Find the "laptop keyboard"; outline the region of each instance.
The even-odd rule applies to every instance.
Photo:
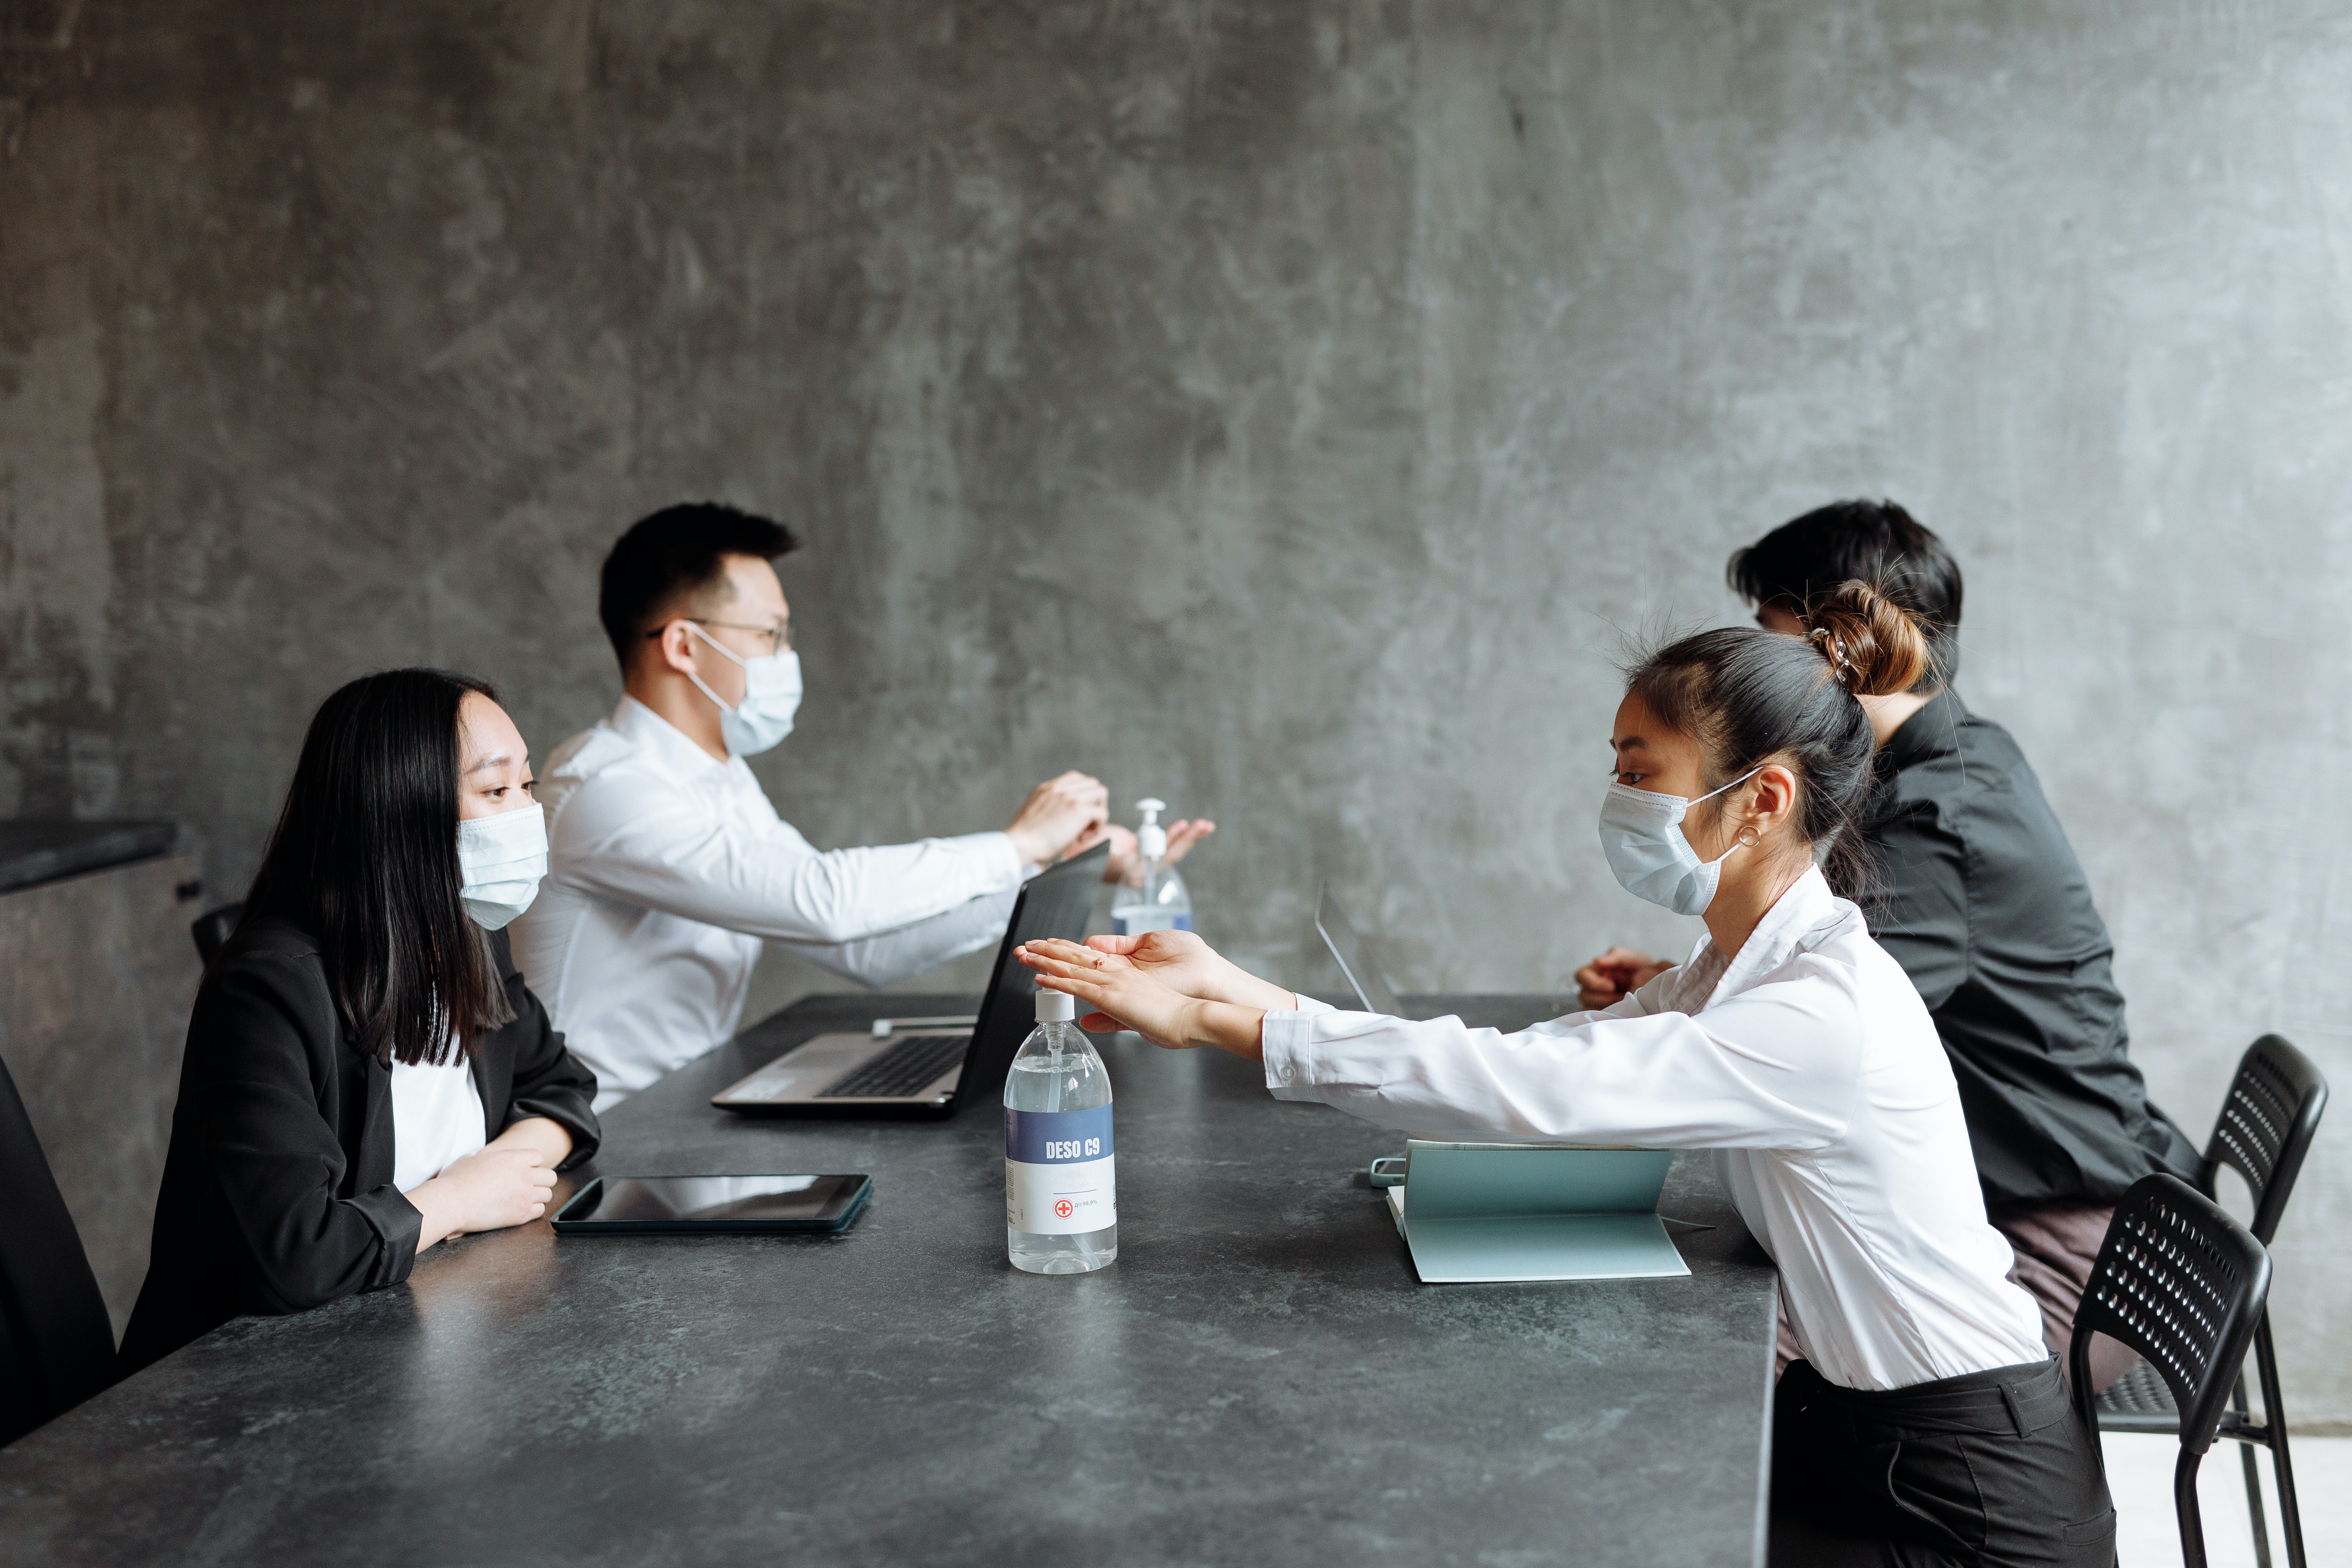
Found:
[[[913,1096],[964,1058],[970,1036],[916,1036],[894,1046],[820,1090],[814,1098],[905,1098]]]

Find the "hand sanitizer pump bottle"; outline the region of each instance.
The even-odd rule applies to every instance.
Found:
[[[1010,1260],[1016,1268],[1044,1275],[1097,1270],[1117,1260],[1118,1249],[1111,1089],[1103,1062],[1076,1023],[1075,999],[1066,994],[1041,988],[1035,994],[1036,1025],[1011,1063],[1004,1088],[1007,1238]]]
[[[1114,896],[1112,914],[1116,934],[1137,935],[1158,930],[1193,930],[1192,910],[1188,890],[1177,870],[1164,864],[1167,848],[1167,833],[1158,821],[1158,814],[1165,808],[1165,803],[1153,797],[1137,803],[1144,819],[1136,832],[1143,868],[1139,883],[1122,883]]]

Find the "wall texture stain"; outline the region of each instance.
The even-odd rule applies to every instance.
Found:
[[[1948,534],[1970,574],[1962,693],[2017,731],[2074,835],[2117,938],[2139,1056],[2167,1105],[2201,1133],[2243,1044],[2275,1027],[2352,1085],[2352,839],[2330,803],[2352,766],[2352,18],[2320,0],[1763,0],[931,4],[237,5],[10,3],[0,25],[0,810],[172,814],[201,833],[216,888],[249,877],[310,710],[344,678],[422,658],[494,678],[541,754],[608,708],[618,688],[592,615],[595,567],[618,528],[660,502],[714,495],[789,518],[811,543],[786,569],[811,690],[800,732],[759,767],[782,811],[823,844],[996,826],[1035,777],[1074,764],[1223,825],[1192,876],[1204,928],[1248,960],[1315,980],[1304,917],[1318,877],[1347,890],[1414,989],[1546,989],[1612,939],[1680,949],[1694,931],[1616,890],[1591,834],[1622,638],[1743,614],[1720,585],[1728,549],[1824,498],[1891,493]],[[2301,1414],[2351,1421],[2352,1252],[2352,1116],[2336,1119],[2281,1240],[2278,1298]],[[762,973],[772,1003],[818,980],[782,962]]]

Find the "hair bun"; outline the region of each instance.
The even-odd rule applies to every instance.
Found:
[[[1932,662],[1926,622],[1874,585],[1859,580],[1851,580],[1807,603],[1804,619],[1809,637],[1830,665],[1834,679],[1855,696],[1888,695],[1910,690],[1929,671]]]

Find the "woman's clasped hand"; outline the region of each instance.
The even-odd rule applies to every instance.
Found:
[[[404,1194],[424,1218],[418,1237],[423,1246],[468,1234],[527,1224],[542,1216],[551,1198],[559,1165],[570,1150],[556,1146],[552,1138],[521,1141],[537,1129],[524,1129],[520,1137],[515,1131],[473,1153],[456,1160],[433,1177]]]

